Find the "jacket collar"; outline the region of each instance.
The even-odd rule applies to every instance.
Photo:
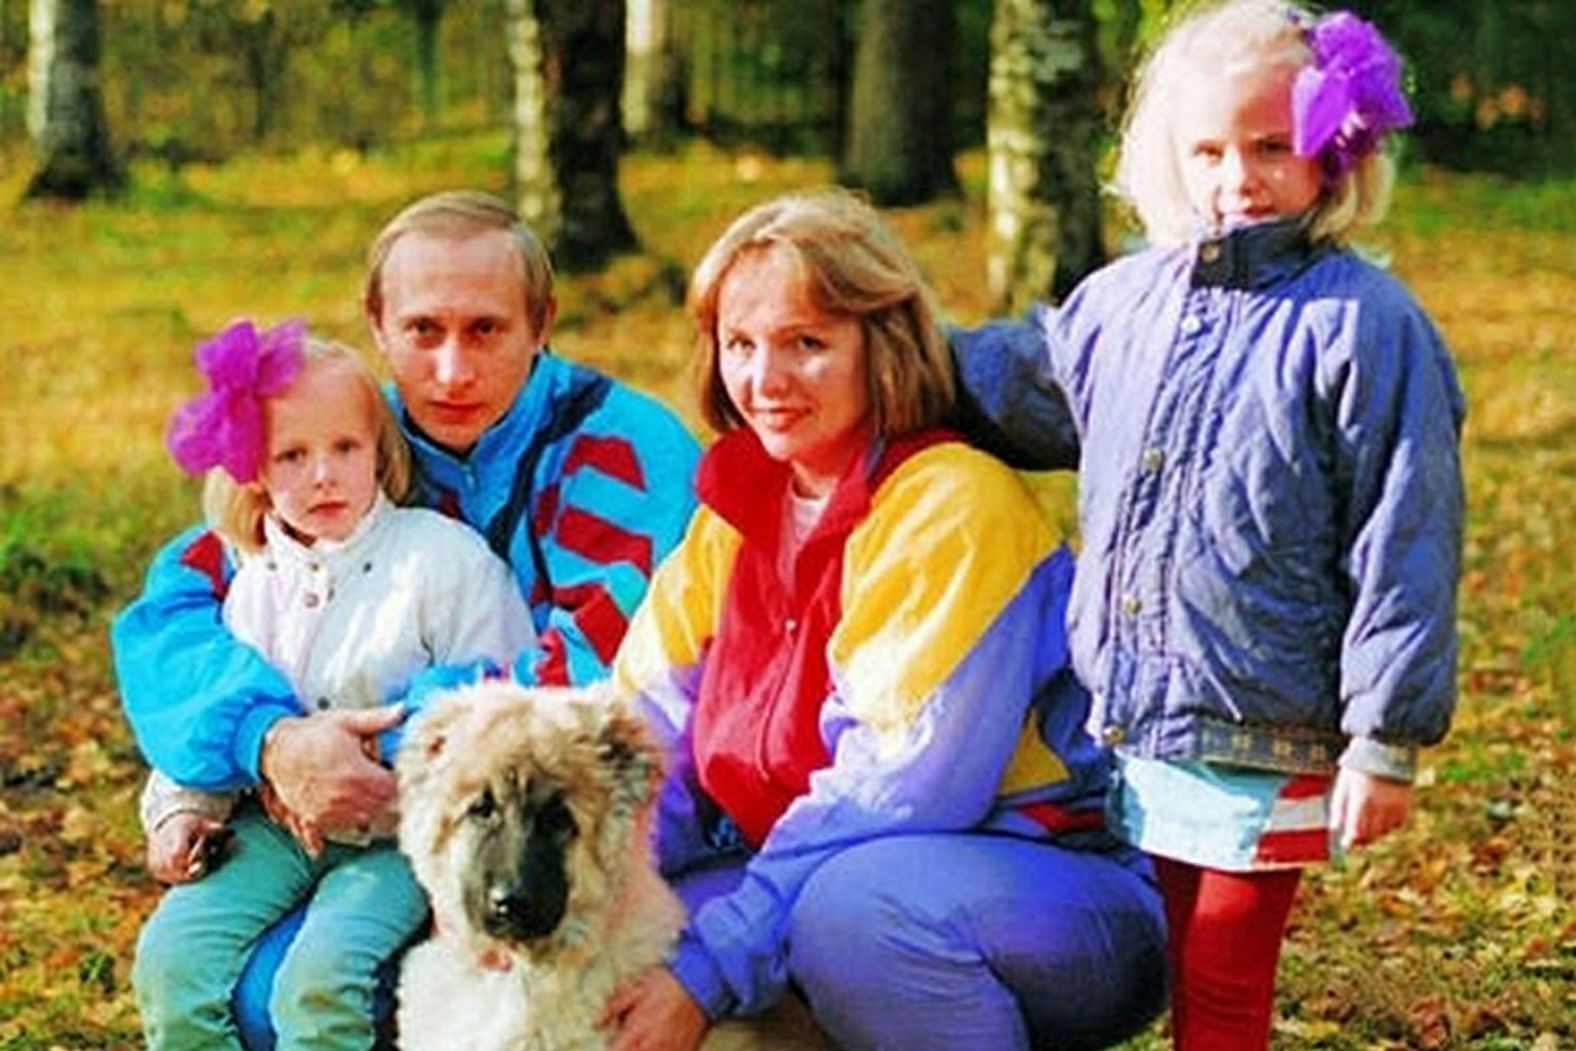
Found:
[[[791,468],[767,454],[754,432],[743,426],[724,432],[702,457],[696,483],[698,498],[749,540],[775,551],[779,542],[786,500],[791,486]],[[823,536],[843,534],[865,518],[870,505],[874,470],[886,445],[878,438],[837,484],[817,525],[806,540],[806,545]]]
[[[451,489],[461,489],[475,482],[477,474],[501,469],[511,476],[520,451],[534,436],[559,387],[568,381],[570,366],[544,346],[537,354],[527,379],[504,415],[486,430],[470,450],[462,455],[436,443],[421,430],[402,405],[393,386],[387,387],[387,396],[422,471],[428,478]]]
[[[297,566],[324,566],[333,574],[341,566],[358,557],[376,542],[376,538],[386,527],[391,517],[393,505],[380,489],[367,513],[348,536],[340,541],[321,539],[308,546],[291,536],[273,514],[265,514],[263,523],[267,557],[275,564]]]
[[[1299,215],[1249,225],[1198,238],[1189,246],[1193,265],[1190,283],[1195,287],[1219,287],[1231,289],[1260,288],[1277,282],[1296,273],[1330,250],[1330,245],[1311,243],[1307,233],[1308,215]]]

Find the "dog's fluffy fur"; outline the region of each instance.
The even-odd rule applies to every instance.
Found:
[[[467,688],[440,700],[412,726],[399,757],[400,843],[432,902],[436,933],[406,955],[399,985],[398,1023],[401,1047],[420,1051],[603,1051],[610,1035],[594,1027],[612,990],[664,961],[683,921],[682,907],[651,864],[649,827],[663,760],[639,717],[600,690],[529,688],[494,681]],[[797,999],[756,1020],[723,1022],[709,1031],[703,1051],[815,1051],[829,1047]]]
[[[398,761],[401,804],[400,842],[432,903],[437,933],[407,954],[400,979],[398,1022],[402,1046],[417,1051],[460,1051],[464,1049],[601,1050],[607,1037],[593,1027],[612,989],[663,961],[682,921],[682,908],[650,863],[648,821],[661,772],[661,756],[638,717],[598,692],[524,688],[489,682],[457,692],[439,702],[413,725]]]

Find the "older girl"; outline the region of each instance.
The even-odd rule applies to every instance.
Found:
[[[958,340],[965,382],[1015,440],[1043,441],[1059,390],[1081,440],[1080,514],[1083,545],[1069,614],[1073,664],[1095,695],[1093,723],[1120,759],[1111,807],[1118,833],[1155,857],[1170,925],[1173,1036],[1181,1051],[1266,1047],[1279,948],[1302,866],[1382,836],[1406,819],[1417,749],[1443,737],[1454,705],[1455,609],[1463,499],[1458,450],[1463,403],[1449,356],[1429,318],[1397,280],[1346,247],[1352,232],[1383,214],[1391,181],[1387,133],[1410,121],[1397,58],[1374,28],[1345,11],[1318,18],[1283,0],[1233,0],[1192,10],[1161,42],[1140,73],[1117,172],[1118,188],[1136,208],[1153,247],[1094,274],[1025,342],[1022,329],[990,328]],[[1030,381],[1001,384],[1004,345]]]

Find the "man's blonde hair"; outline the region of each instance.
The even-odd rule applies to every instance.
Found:
[[[491,231],[503,231],[512,238],[522,265],[526,315],[535,332],[544,330],[553,302],[554,276],[550,258],[543,244],[507,203],[492,195],[474,190],[443,191],[424,197],[405,208],[384,227],[370,248],[363,300],[368,317],[380,321],[384,302],[382,285],[383,267],[396,242],[410,232],[452,238],[461,238]]]
[[[1183,245],[1199,232],[1178,162],[1172,122],[1177,94],[1187,89],[1186,78],[1203,75],[1224,76],[1254,65],[1301,68],[1313,58],[1304,34],[1313,17],[1305,8],[1285,0],[1229,0],[1187,6],[1139,68],[1123,130],[1114,190],[1135,209],[1150,241],[1160,245]],[[1394,176],[1394,161],[1382,147],[1367,155],[1331,185],[1326,185],[1309,218],[1312,239],[1345,241],[1356,228],[1379,222],[1388,207]]]
[[[790,264],[811,301],[819,310],[860,320],[868,361],[868,391],[874,434],[885,436],[903,434],[939,423],[954,406],[955,390],[947,342],[940,330],[934,299],[907,250],[868,202],[844,190],[823,190],[787,195],[755,207],[736,220],[709,249],[693,273],[688,302],[700,345],[697,374],[699,406],[705,421],[720,432],[744,423],[721,381],[717,327],[721,286],[732,267],[745,256],[770,254]]]
[[[307,336],[304,342],[304,367],[291,386],[308,379],[313,372],[325,367],[347,368],[357,380],[373,422],[376,444],[376,473],[379,487],[395,503],[405,500],[411,485],[411,462],[409,448],[378,385],[377,379],[359,354],[342,344]],[[245,483],[236,482],[224,467],[215,467],[206,474],[202,501],[207,523],[227,541],[246,552],[257,552],[264,546],[263,519],[271,504],[260,479]]]

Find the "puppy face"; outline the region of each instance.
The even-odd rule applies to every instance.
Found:
[[[644,820],[661,776],[660,754],[638,717],[603,690],[528,689],[510,684],[487,683],[455,692],[424,713],[409,730],[398,761],[402,810],[400,842],[431,899],[441,930],[463,936],[480,948],[500,947],[541,960],[580,945],[617,898],[630,851],[646,851]]]
[[[471,859],[460,874],[463,905],[469,925],[498,940],[523,943],[548,936],[558,928],[566,911],[569,889],[568,850],[580,829],[566,801],[564,788],[537,770],[535,778],[521,779],[525,771],[506,771],[478,790],[454,832],[456,852]]]

